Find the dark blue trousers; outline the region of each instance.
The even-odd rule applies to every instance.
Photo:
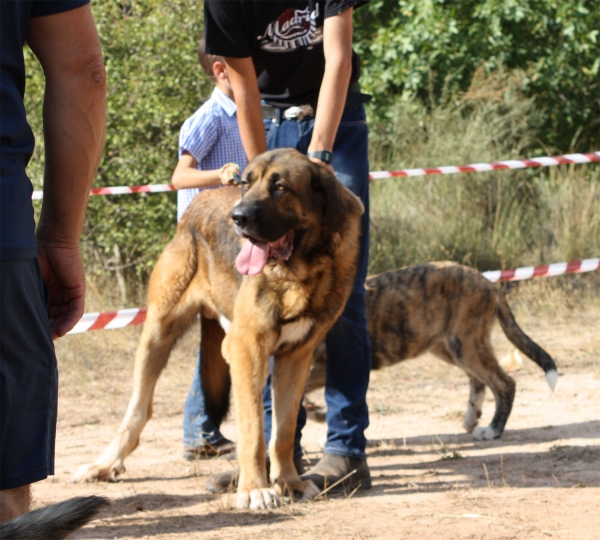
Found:
[[[327,416],[328,431],[325,452],[355,458],[365,459],[366,439],[364,433],[369,423],[366,398],[371,366],[371,346],[367,328],[364,283],[367,275],[369,244],[369,189],[368,132],[364,107],[360,107],[344,112],[336,137],[333,150],[333,165],[337,178],[360,198],[365,207],[362,223],[361,247],[356,278],[353,289],[344,311],[327,336],[327,377],[325,396],[328,409]],[[282,119],[278,113],[277,120],[266,123],[268,149],[291,147],[305,153],[311,140],[314,124],[314,117],[299,121]],[[272,406],[270,380],[269,376],[263,397],[265,408],[265,435],[267,443],[270,439]],[[299,414],[295,440],[294,457],[301,456],[300,438],[306,419],[306,411],[302,406]]]

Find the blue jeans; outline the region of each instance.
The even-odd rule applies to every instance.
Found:
[[[367,327],[364,283],[367,275],[369,244],[369,189],[368,132],[364,108],[361,106],[344,112],[336,137],[333,150],[333,166],[338,180],[360,197],[365,207],[362,223],[361,246],[355,283],[343,313],[327,335],[327,357],[325,397],[328,409],[327,414],[328,431],[325,452],[350,457],[364,459],[366,447],[365,430],[369,424],[366,396],[371,368],[371,345]],[[314,117],[299,121],[282,119],[280,114],[273,122],[266,122],[268,149],[291,147],[306,153],[312,136]],[[267,443],[270,439],[272,405],[269,375],[263,397],[265,412],[264,424]],[[302,406],[299,414],[295,440],[294,457],[301,456],[301,430],[306,420],[306,411]]]
[[[202,390],[200,370],[201,354],[199,350],[196,364],[194,376],[184,409],[183,432],[183,443],[187,446],[197,447],[207,443],[213,445],[217,444],[225,439],[219,430],[219,426],[216,426],[206,413],[204,395]]]
[[[361,246],[356,277],[353,289],[344,311],[327,336],[327,377],[325,396],[328,409],[327,416],[328,431],[325,452],[350,457],[365,459],[366,440],[364,433],[369,423],[366,398],[371,366],[371,346],[367,328],[364,284],[367,273],[369,245],[369,194],[368,133],[364,108],[360,107],[344,112],[337,134],[333,150],[333,165],[337,178],[360,198],[366,208],[362,220]],[[213,444],[224,438],[205,413],[204,402],[200,381],[200,353],[195,374],[186,403],[184,413],[184,444],[196,446],[204,440]],[[268,149],[292,147],[306,153],[312,134],[315,118],[309,118],[300,122],[280,119],[266,122]],[[271,378],[270,374],[263,395],[265,412],[264,428],[267,445],[270,439],[272,422]],[[294,457],[301,457],[301,431],[306,422],[306,410],[301,406],[298,417],[295,440]]]

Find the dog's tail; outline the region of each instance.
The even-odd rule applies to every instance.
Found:
[[[96,496],[76,497],[60,503],[45,507],[23,515],[9,522],[0,525],[0,538],[15,540],[60,540],[66,538],[87,523],[104,507],[110,504],[108,499]]]
[[[218,427],[228,414],[230,402],[231,380],[229,367],[222,355],[221,348],[225,333],[219,322],[213,319],[209,319],[201,315],[201,360],[200,364],[201,378],[201,383],[204,395],[206,415]]]
[[[558,377],[556,365],[551,356],[523,332],[517,323],[503,293],[498,294],[498,318],[501,326],[506,336],[516,347],[544,370],[549,387],[554,391]]]

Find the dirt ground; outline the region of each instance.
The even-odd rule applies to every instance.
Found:
[[[476,443],[461,427],[468,395],[467,377],[460,371],[433,358],[422,357],[373,374],[368,396],[370,415],[368,461],[374,481],[372,490],[305,503],[287,504],[276,510],[251,512],[234,509],[234,495],[212,496],[203,489],[208,475],[235,465],[223,459],[202,460],[192,463],[182,460],[181,426],[183,406],[194,365],[195,330],[180,342],[156,388],[154,416],[143,432],[140,446],[126,461],[127,470],[118,483],[70,484],[71,476],[80,465],[95,459],[115,434],[129,399],[133,356],[140,328],[94,332],[64,338],[56,345],[62,372],[55,476],[34,486],[36,507],[78,495],[97,494],[110,497],[113,506],[74,536],[80,539],[113,539],[312,538],[495,539],[531,538],[588,539],[600,537],[600,417],[597,398],[600,391],[600,309],[597,298],[569,308],[565,295],[538,284],[509,297],[522,328],[555,358],[560,374],[555,393],[551,393],[540,369],[526,358],[522,367],[512,373],[518,386],[513,410],[502,440]],[[325,425],[309,422],[303,436],[308,459],[315,461],[321,456],[319,442],[325,435]],[[497,327],[492,338],[499,358],[513,349]],[[490,422],[495,404],[488,392],[481,426]],[[233,417],[222,428],[226,435],[237,438]]]

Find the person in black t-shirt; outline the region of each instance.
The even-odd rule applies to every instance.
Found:
[[[366,277],[369,239],[369,217],[367,129],[363,103],[366,99],[358,87],[359,59],[352,49],[352,10],[367,2],[359,0],[272,0],[205,0],[205,32],[207,52],[224,56],[238,111],[238,118],[243,143],[249,160],[268,149],[292,146],[307,154],[309,158],[334,172],[339,180],[361,198],[366,210],[362,222],[361,251],[355,285],[344,312],[327,336],[327,384],[326,389],[328,436],[323,458],[301,477],[312,481],[321,489],[347,476],[337,489],[370,488],[371,481],[365,453],[366,443],[364,432],[368,425],[366,397],[371,363],[371,351],[366,321],[364,281]],[[236,475],[222,474],[210,478],[206,488],[210,491],[225,490]],[[300,431],[305,421],[305,411],[300,411],[294,454],[297,469],[301,467]],[[265,392],[265,436],[270,439],[271,405],[270,387],[268,383]],[[267,104],[261,110],[261,99]]]
[[[65,334],[80,320],[84,307],[85,279],[79,244],[87,198],[102,153],[105,129],[106,78],[99,39],[87,0],[1,0],[0,5],[0,370],[0,521],[5,522],[27,512],[31,503],[30,484],[54,474],[54,448],[58,383],[56,359],[52,340]],[[34,149],[34,136],[27,122],[23,101],[25,86],[23,47],[25,40],[40,61],[46,78],[44,105],[45,165],[43,205],[36,235],[31,197],[33,188],[25,170]]]

